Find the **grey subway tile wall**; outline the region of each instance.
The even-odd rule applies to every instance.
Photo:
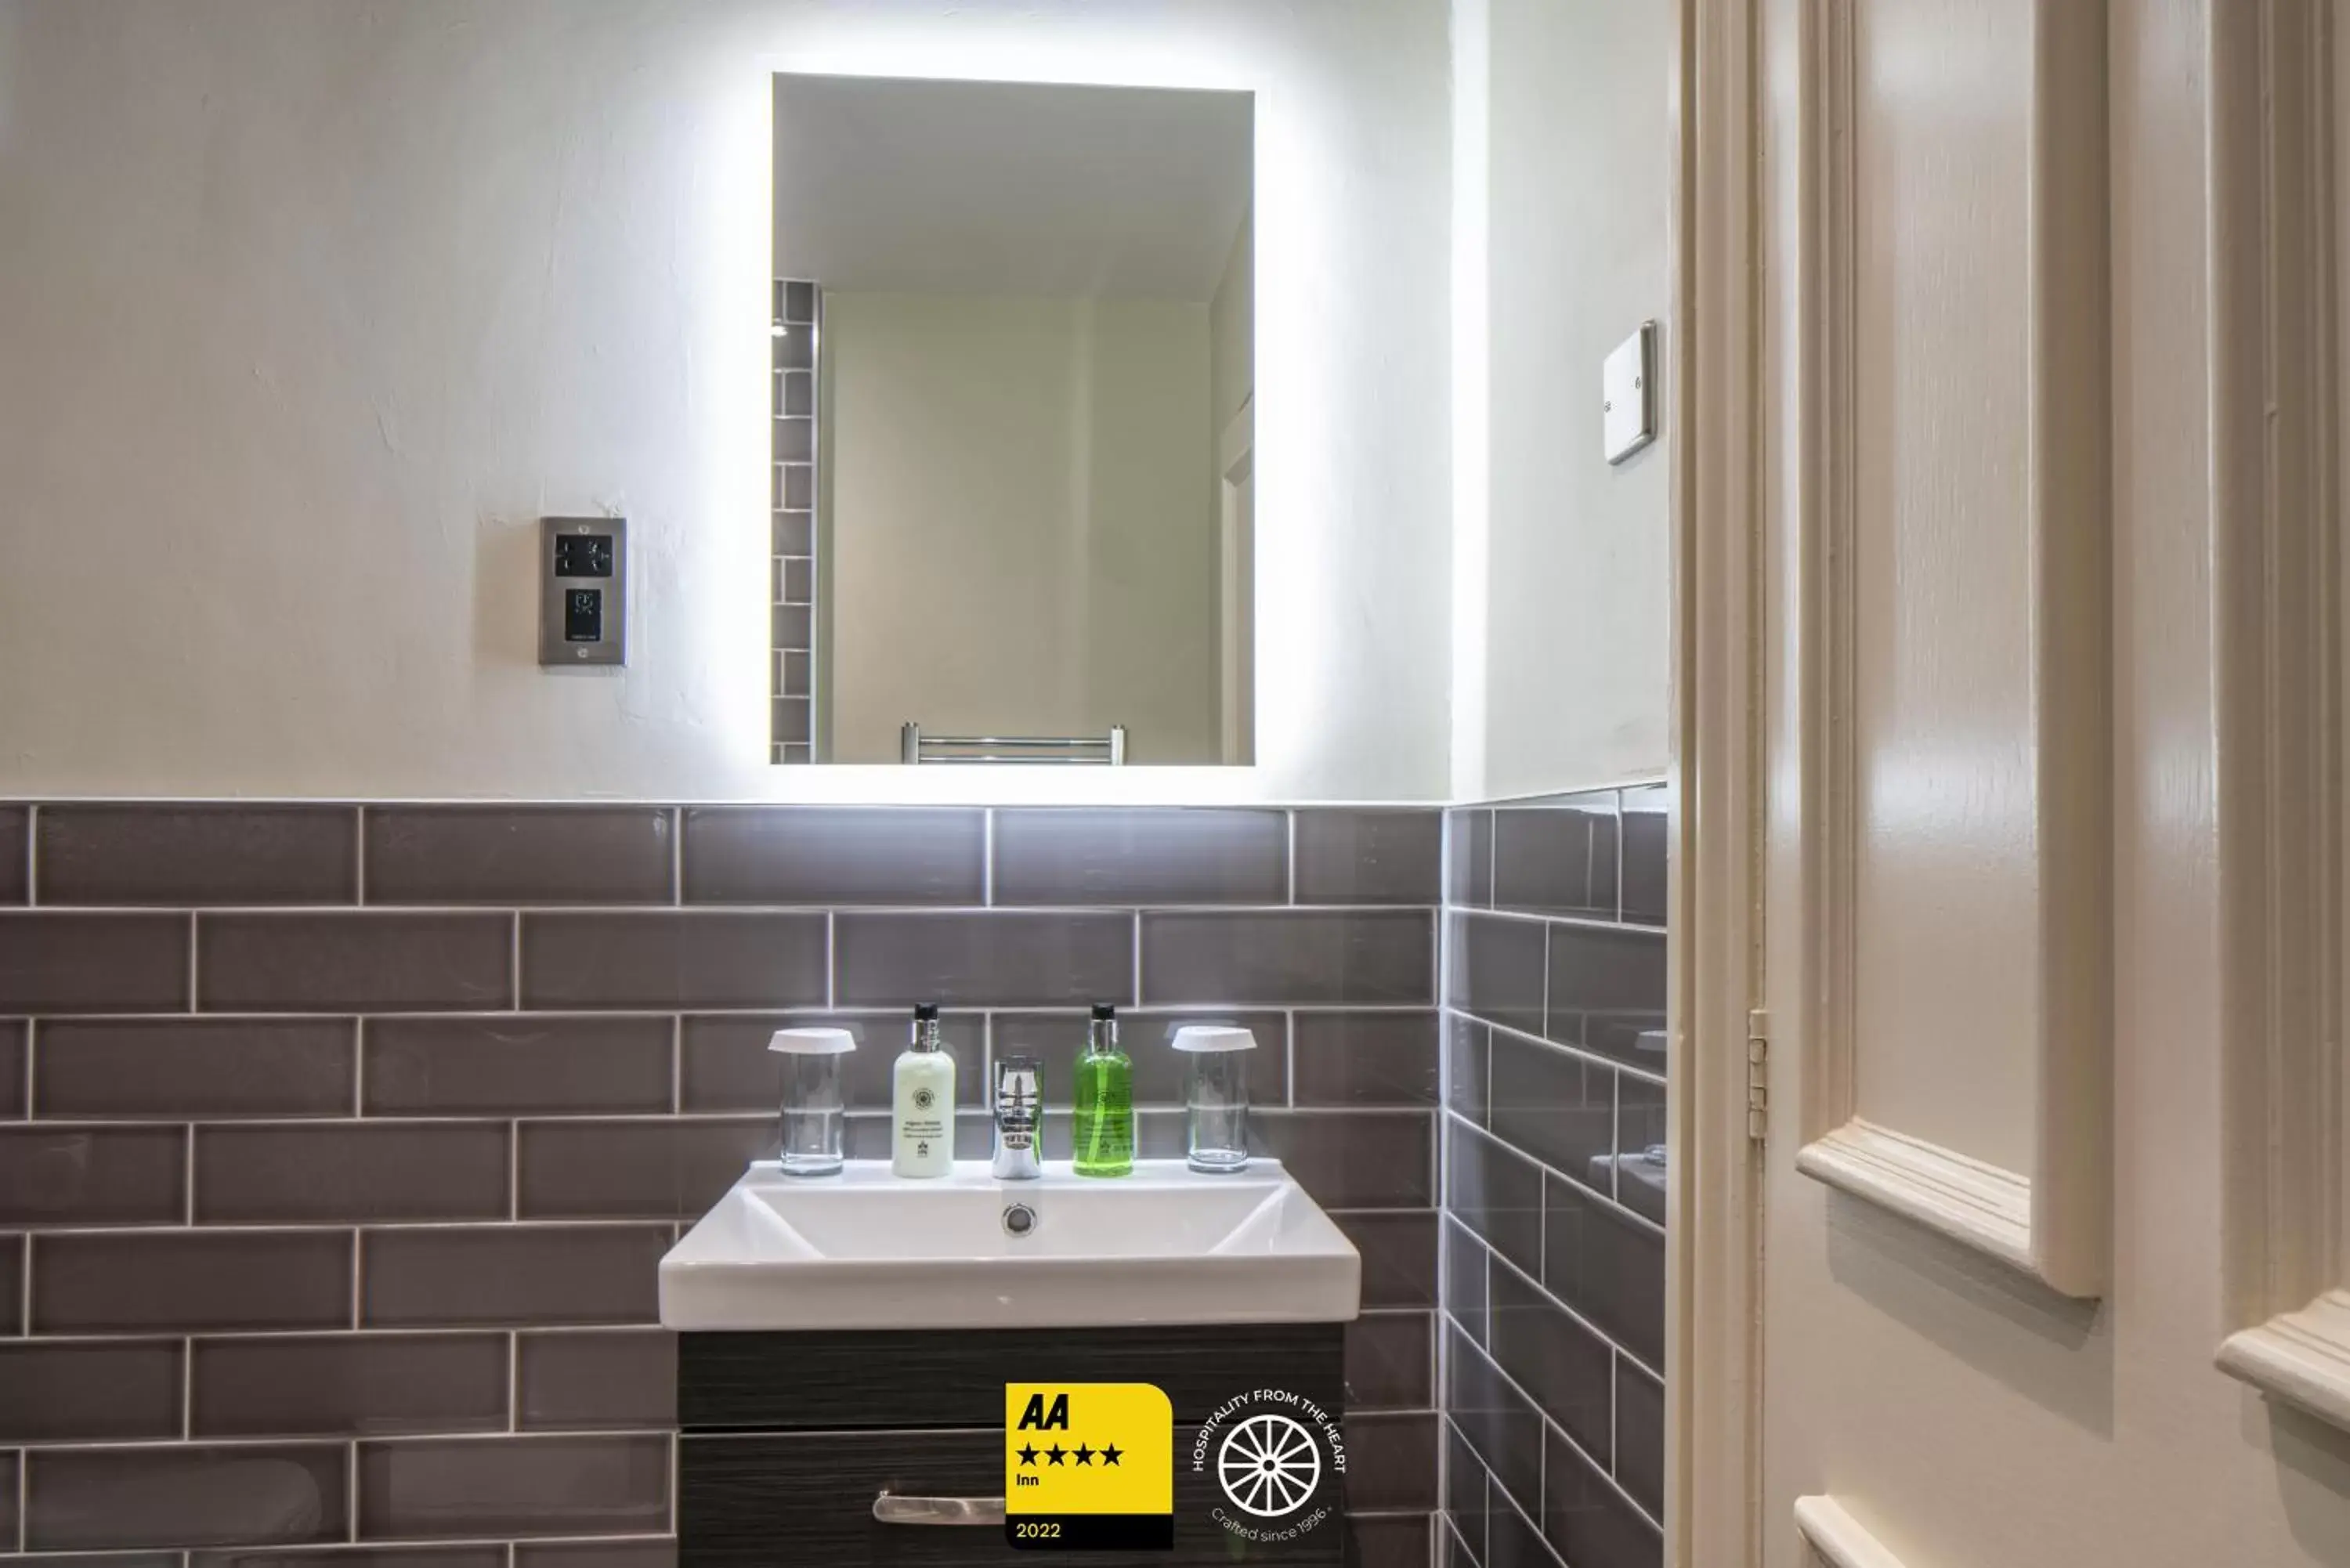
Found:
[[[1287,902],[1289,815],[1285,812],[1253,809],[1190,810],[1164,826],[1160,815],[1145,810],[1003,810],[995,815],[996,900],[1006,905],[1146,904],[1275,904]]]
[[[1440,1296],[1448,1472],[1440,1536],[1451,1555],[1481,1567],[1654,1568],[1662,1562],[1664,1260],[1666,794],[1659,785],[1451,810],[1447,823]]]
[[[201,1438],[280,1437],[507,1430],[509,1337],[500,1333],[440,1334],[330,1334],[302,1338],[244,1337],[193,1341],[189,1384],[189,1431]]]
[[[22,806],[0,806],[0,905],[21,905],[26,901],[29,889],[30,813]]]
[[[773,280],[771,312],[772,578],[774,674],[771,760],[776,763],[814,762],[815,724],[806,676],[812,654],[817,531],[816,514],[818,400],[817,389],[822,291],[813,280]],[[787,680],[787,660],[799,659],[799,683]]]
[[[0,914],[0,1012],[17,1015],[186,1010],[190,987],[189,916],[182,914],[136,914],[26,912]]]
[[[543,1116],[664,1113],[672,1107],[674,1022],[668,1017],[527,1015],[456,1019],[400,1017],[369,1020],[365,1027],[365,1069],[359,1095],[362,1111],[369,1116]]]
[[[437,806],[374,806],[364,813],[368,902],[390,905],[595,905],[670,901],[674,868],[674,822],[667,809],[645,806],[528,807]]]
[[[330,914],[204,914],[198,917],[195,950],[200,1009],[213,1012],[299,1012],[457,1011],[508,1006],[514,994],[512,916],[486,913],[337,912]]]
[[[348,1116],[353,1100],[357,1050],[357,1023],[348,1019],[50,1019],[40,1025],[43,1072],[33,1112],[37,1117],[61,1119],[131,1119],[167,1116],[207,1119]]]
[[[26,1069],[29,1049],[29,1025],[25,1020],[0,1020],[0,1121],[20,1119],[26,1113],[27,1091]]]
[[[0,1566],[68,1552],[102,1568],[670,1568],[674,1338],[658,1327],[657,1261],[753,1158],[772,1152],[779,1078],[765,1039],[784,1023],[840,1023],[861,1038],[847,1076],[851,1153],[885,1147],[889,1075],[913,1002],[940,999],[960,1075],[959,1153],[984,1156],[986,1066],[997,1052],[1035,1051],[1057,1084],[1046,1144],[1066,1148],[1067,1069],[1095,1000],[1143,1004],[1127,1012],[1146,1153],[1181,1152],[1180,1066],[1166,1038],[1180,1022],[1237,1022],[1254,1031],[1258,1147],[1285,1159],[1363,1252],[1366,1314],[1347,1338],[1352,1490],[1367,1563],[1426,1563],[1439,1493],[1439,1139],[1445,1067],[1437,987],[1444,821],[1437,810],[1027,810],[356,805],[0,805]]]
[[[172,809],[130,805],[93,805],[54,807],[39,815],[35,840],[38,902],[60,906],[330,905],[354,902],[357,884],[356,817],[345,808],[305,805],[192,805]]]
[[[686,810],[682,863],[685,903],[696,905],[979,905],[985,901],[986,813],[974,809],[878,808],[693,808]]]
[[[22,1546],[32,1552],[336,1542],[349,1539],[349,1445],[333,1442],[275,1444],[145,1446],[134,1448],[27,1449],[23,1455]]]
[[[351,1327],[355,1245],[350,1231],[332,1230],[272,1231],[178,1230],[121,1233],[83,1232],[32,1235],[25,1240],[30,1250],[29,1328],[33,1334],[96,1334],[161,1331],[295,1331]]]
[[[1124,1004],[1135,1000],[1133,915],[1128,914],[995,913],[974,910],[951,913],[842,913],[833,918],[837,1003],[855,1007],[882,1006],[910,996],[933,999],[945,1007],[1010,1007],[1042,1004],[1076,1005],[1103,1001]]]
[[[1384,903],[1418,898],[1440,882],[1443,849],[1441,819],[1433,814],[1405,809],[1319,810],[1295,818],[1295,860],[1299,901],[1313,903]]]
[[[694,912],[523,913],[517,949],[523,971],[521,1004],[526,1008],[645,1010],[769,1007],[826,1002],[827,926],[825,917],[809,913]]]
[[[1424,1004],[1433,988],[1433,919],[1424,910],[1387,909],[1211,914],[1148,911],[1140,918],[1144,1002],[1154,1004],[1223,1002],[1245,1005]]]

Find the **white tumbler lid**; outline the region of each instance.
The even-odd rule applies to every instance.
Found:
[[[772,1034],[768,1048],[772,1052],[802,1054],[835,1054],[854,1052],[857,1043],[847,1029],[826,1027],[804,1027],[778,1030]]]
[[[1187,1025],[1177,1029],[1172,1041],[1172,1049],[1187,1052],[1220,1052],[1253,1049],[1256,1044],[1253,1033],[1246,1028],[1213,1025]]]

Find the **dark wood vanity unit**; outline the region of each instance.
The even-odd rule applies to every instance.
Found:
[[[1228,1501],[1217,1480],[1219,1445],[1211,1440],[1203,1474],[1192,1471],[1197,1435],[1232,1400],[1267,1388],[1304,1397],[1335,1417],[1344,1408],[1343,1324],[1333,1323],[1126,1328],[856,1332],[684,1332],[679,1338],[677,1527],[680,1568],[854,1568],[988,1563],[1151,1568],[1226,1568],[1240,1563],[1334,1566],[1353,1562],[1345,1517],[1345,1478],[1326,1456],[1311,1498],[1280,1521],[1255,1520]],[[1005,1384],[1150,1383],[1169,1396],[1174,1424],[1174,1521],[1172,1551],[1015,1550],[986,1508],[1003,1498]],[[983,1524],[884,1523],[874,1504],[885,1492],[893,1498],[976,1499]],[[1215,1517],[1218,1509],[1245,1524],[1279,1530],[1326,1507],[1329,1517],[1289,1542],[1243,1540]],[[1215,1438],[1263,1406],[1249,1405],[1210,1428]]]

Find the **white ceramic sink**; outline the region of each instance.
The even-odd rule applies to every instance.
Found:
[[[660,1321],[678,1330],[1012,1327],[1353,1320],[1359,1308],[1359,1257],[1345,1235],[1274,1160],[1255,1160],[1241,1174],[1204,1175],[1166,1159],[1139,1162],[1127,1179],[1076,1178],[1065,1163],[1048,1163],[1039,1180],[997,1180],[984,1162],[958,1163],[945,1179],[897,1179],[883,1161],[852,1161],[835,1178],[785,1178],[774,1164],[756,1164],[660,1262]]]

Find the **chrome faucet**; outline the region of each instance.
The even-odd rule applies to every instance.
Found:
[[[1014,1054],[997,1059],[993,1088],[994,1149],[991,1174],[1002,1179],[1029,1179],[1042,1177],[1039,1142],[1043,1110],[1040,1071],[1035,1058]]]

